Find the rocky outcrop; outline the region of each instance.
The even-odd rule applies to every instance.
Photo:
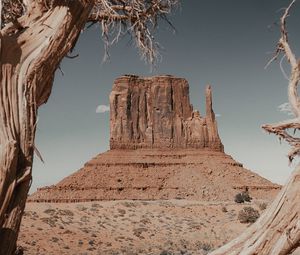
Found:
[[[78,202],[102,200],[137,199],[146,200],[169,199],[182,199],[212,201],[233,201],[234,195],[247,187],[254,198],[263,199],[272,199],[281,187],[244,168],[243,165],[224,153],[222,144],[218,134],[217,125],[212,107],[212,94],[210,85],[206,89],[206,117],[201,116],[198,111],[194,111],[189,99],[189,86],[185,79],[168,76],[161,76],[150,78],[142,78],[135,76],[123,76],[115,81],[110,98],[111,117],[110,122],[111,128],[110,151],[100,154],[85,164],[83,168],[54,185],[40,189],[29,197],[28,201],[41,202]]]
[[[206,148],[217,151],[223,151],[224,149],[218,134],[217,125],[212,107],[212,95],[210,85],[206,90],[206,116],[202,117],[198,111],[194,111],[189,99],[189,87],[188,83],[185,79],[172,76],[159,76],[147,78],[143,78],[136,76],[129,75],[118,78],[115,82],[110,97],[110,149],[117,149],[159,148]]]

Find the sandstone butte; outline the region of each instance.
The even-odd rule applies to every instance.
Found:
[[[233,201],[234,195],[248,187],[251,196],[257,199],[273,199],[281,187],[273,183],[253,172],[244,168],[242,164],[237,162],[230,156],[224,153],[224,147],[219,136],[215,115],[212,106],[212,89],[208,85],[205,92],[206,100],[206,115],[202,116],[190,103],[188,82],[184,79],[168,75],[144,78],[132,75],[125,75],[115,80],[110,97],[110,150],[95,157],[86,163],[81,169],[54,185],[40,188],[29,197],[28,201],[41,202],[76,202],[106,200],[119,200],[123,199],[134,200],[179,199],[210,201]]]

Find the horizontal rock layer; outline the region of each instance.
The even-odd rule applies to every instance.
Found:
[[[110,97],[110,149],[117,149],[160,148],[207,148],[217,151],[223,151],[224,149],[218,134],[217,125],[212,107],[212,97],[210,85],[206,90],[206,117],[201,117],[199,111],[194,111],[189,99],[189,87],[188,82],[184,79],[171,76],[159,76],[147,78],[143,78],[136,76],[122,76],[115,81]]]
[[[241,163],[234,161],[230,156],[220,152],[206,150],[190,149],[166,149],[162,150],[144,149],[138,150],[112,150],[97,156],[85,164],[83,168],[64,179],[56,185],[39,189],[37,192],[30,196],[29,201],[42,202],[80,202],[84,201],[134,199],[148,200],[167,199],[181,199],[211,201],[233,201],[235,194],[248,188],[252,197],[260,199],[271,199],[276,195],[281,186],[276,185],[254,173],[244,168]]]

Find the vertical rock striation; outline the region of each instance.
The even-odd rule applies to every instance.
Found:
[[[115,82],[110,97],[110,149],[117,149],[159,148],[206,148],[217,151],[223,151],[224,149],[218,134],[217,125],[212,107],[212,95],[210,85],[206,90],[206,117],[202,117],[198,111],[194,111],[189,98],[189,87],[188,83],[185,79],[174,77],[169,75],[146,78],[130,75],[119,77]]]

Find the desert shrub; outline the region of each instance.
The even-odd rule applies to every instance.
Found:
[[[136,207],[137,205],[133,202],[126,202],[128,201],[122,203],[122,205],[126,207]]]
[[[265,210],[267,208],[268,204],[265,202],[261,202],[263,203],[259,203],[258,206],[261,211]]]
[[[234,201],[237,203],[244,203],[244,201],[241,193],[239,193],[235,195]]]
[[[212,249],[212,245],[208,243],[203,243],[202,248],[202,250],[207,251],[213,250]]]
[[[80,221],[85,223],[89,222],[89,217],[87,216],[82,216],[80,219]]]
[[[126,214],[126,210],[122,209],[119,209],[117,210],[119,214],[123,215]]]
[[[210,243],[208,242],[204,242],[200,241],[196,243],[197,250],[198,248],[201,252],[201,254],[207,254],[212,251],[214,250],[214,246]]]
[[[222,208],[222,212],[226,213],[227,212],[229,211],[227,209],[224,205]]]
[[[53,218],[54,217],[48,218],[44,217],[46,218],[41,218],[41,221],[47,224],[52,227],[56,227],[57,219]]]
[[[239,212],[238,216],[238,220],[241,222],[239,223],[253,223],[258,219],[260,215],[258,211],[252,207],[245,207]]]
[[[207,242],[199,242],[197,245],[198,249],[201,249],[199,250],[205,253],[203,254],[208,254],[210,252],[214,250],[214,248],[212,244]]]
[[[80,211],[87,211],[85,210],[89,209],[81,204],[77,205],[76,208]]]
[[[249,194],[249,192],[247,191],[243,192],[242,191],[242,196],[245,202],[251,202],[252,198]]]
[[[234,201],[237,203],[251,202],[252,198],[249,194],[248,190],[244,191],[235,195],[235,197]]]
[[[165,250],[161,252],[160,255],[173,255],[173,253],[169,251],[165,251]]]
[[[52,237],[51,240],[53,242],[58,242],[60,240],[56,237]]]
[[[68,209],[64,210],[58,210],[58,214],[65,216],[74,216],[74,213],[70,210],[66,210]]]
[[[54,215],[56,211],[53,209],[46,209],[44,212],[44,213],[52,215]]]

